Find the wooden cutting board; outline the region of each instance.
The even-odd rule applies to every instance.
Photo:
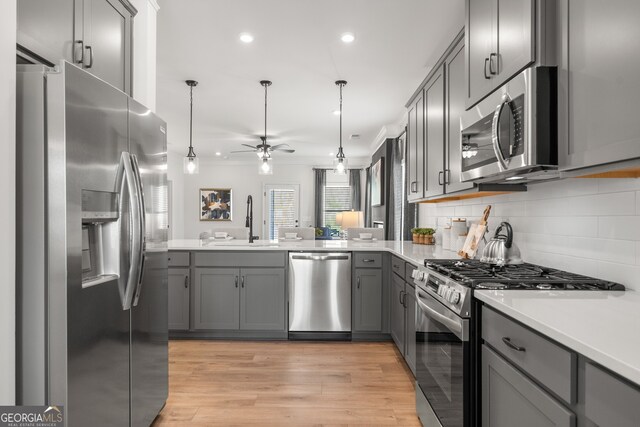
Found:
[[[491,205],[487,205],[479,222],[471,224],[468,234],[463,247],[458,253],[458,255],[466,259],[472,259],[475,255],[477,251],[479,243],[483,238],[487,228],[487,222],[491,209]]]

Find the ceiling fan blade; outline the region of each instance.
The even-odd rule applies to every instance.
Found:
[[[243,146],[251,148],[255,150],[257,149],[257,147],[252,145],[246,144],[240,144]]]
[[[271,151],[285,152],[288,153],[293,153],[296,151],[293,149],[289,149],[279,148],[277,149],[272,149]]]
[[[238,150],[229,152],[232,154],[237,153],[254,153],[256,152],[255,148],[254,150]]]
[[[271,149],[273,150],[282,149],[279,147],[290,147],[289,144],[283,143],[284,144],[279,144],[271,146]]]

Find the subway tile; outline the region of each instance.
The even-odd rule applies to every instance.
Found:
[[[632,240],[636,241],[640,240],[640,216],[602,216],[598,218],[598,237],[610,239]]]
[[[598,269],[598,273],[597,277],[601,279],[608,280],[620,283],[627,287],[628,289],[632,289],[636,291],[640,291],[640,266],[634,265],[628,265],[619,263],[602,261],[597,261]]]
[[[617,179],[597,179],[599,193],[606,193],[626,191],[635,191],[640,190],[640,178],[625,178],[621,179],[615,178]]]
[[[526,203],[522,201],[518,202],[498,203],[492,206],[492,210],[495,215],[506,217],[521,217],[526,215]]]
[[[468,217],[472,215],[472,206],[468,205],[461,205],[463,206],[458,206],[454,208],[455,216],[458,217],[464,217],[462,218]]]
[[[565,204],[563,215],[634,215],[636,210],[636,194],[633,192],[621,192],[617,193],[613,193],[574,197],[563,199]]]

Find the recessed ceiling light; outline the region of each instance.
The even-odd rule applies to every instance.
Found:
[[[341,35],[341,41],[348,44],[348,43],[352,43],[355,39],[355,35],[354,34],[350,32],[346,32]]]
[[[252,34],[248,33],[241,33],[239,37],[240,41],[247,44],[252,42],[254,41],[254,37]]]
[[[217,156],[221,156],[221,152],[215,152],[216,157]]]
[[[330,151],[329,156],[333,156],[336,154],[332,152],[331,153]]]
[[[334,115],[339,116],[341,114],[339,110],[334,110],[333,113]]]

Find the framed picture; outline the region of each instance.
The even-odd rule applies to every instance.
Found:
[[[372,206],[380,206],[384,204],[384,158],[380,158],[371,168],[371,202]]]
[[[232,221],[232,190],[230,189],[206,188],[208,189],[200,189],[200,221]]]

